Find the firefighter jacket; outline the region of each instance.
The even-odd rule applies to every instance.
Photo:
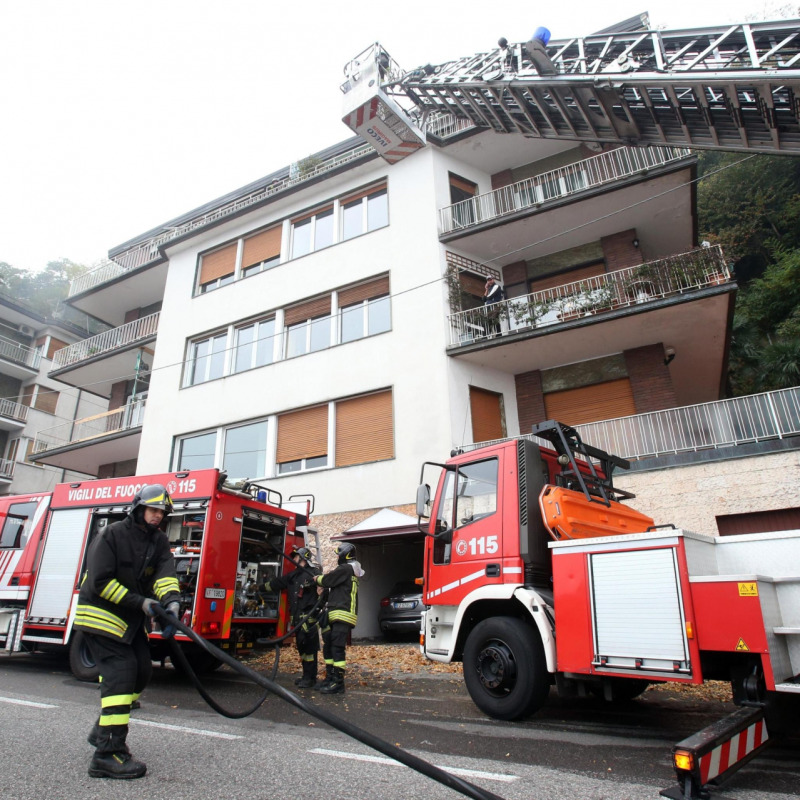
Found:
[[[273,578],[262,586],[263,590],[268,592],[273,591],[286,590],[293,624],[302,618],[306,617],[316,604],[318,597],[313,576],[308,572],[312,572],[315,576],[321,574],[320,568],[315,566],[307,565],[305,569],[298,567],[288,574],[284,576]]]
[[[110,525],[96,537],[89,547],[86,570],[80,589],[74,626],[85,631],[130,643],[145,619],[142,604],[146,597],[153,597],[165,606],[174,601],[180,601],[179,586],[176,576],[174,561],[166,534],[159,530],[153,533],[139,526],[130,515],[124,519]]]
[[[327,606],[329,622],[344,622],[352,626],[356,626],[358,606],[358,593],[357,562],[348,562],[338,566],[330,572],[317,577],[316,581],[318,585],[330,590]]]

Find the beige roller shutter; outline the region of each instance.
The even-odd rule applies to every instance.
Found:
[[[331,314],[331,299],[330,295],[326,295],[286,309],[284,315],[284,324],[287,326],[318,317]]]
[[[47,389],[39,385],[34,405],[35,408],[50,414],[55,414],[59,395],[59,392]]]
[[[370,395],[341,401],[336,404],[336,467],[388,459],[394,456],[393,442],[392,392],[390,390]]]
[[[389,285],[389,275],[366,282],[359,285],[339,290],[338,297],[338,306],[342,308],[364,300],[388,294],[390,290]]]
[[[282,226],[279,225],[250,237],[244,240],[242,264],[242,269],[262,262],[280,256],[282,232]]]
[[[364,197],[386,189],[387,187],[386,181],[383,183],[361,191],[353,195],[344,198],[340,200],[340,205],[345,205],[351,203]]]
[[[277,447],[276,462],[281,463],[327,455],[328,427],[328,404],[279,415],[278,420]]]
[[[477,189],[477,185],[451,173],[449,176],[449,182],[450,186],[462,191],[472,196],[476,195]]]
[[[482,442],[504,438],[506,434],[503,416],[502,395],[474,387],[470,387],[470,404],[472,420],[473,442]]]
[[[202,256],[199,284],[203,285],[217,279],[234,273],[236,260],[237,246],[236,242],[220,249]]]
[[[629,378],[623,378],[618,380],[577,388],[544,394],[545,407],[547,419],[553,419],[568,425],[575,426],[580,424],[636,414],[636,410]]]

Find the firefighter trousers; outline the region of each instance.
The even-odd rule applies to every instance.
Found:
[[[346,667],[346,648],[351,630],[352,626],[344,622],[338,621],[332,621],[327,627],[323,629],[322,635],[323,639],[323,655],[326,666],[331,667],[331,666],[343,669]]]
[[[145,630],[140,627],[130,645],[104,636],[85,633],[87,645],[98,666],[100,675],[101,711],[97,725],[98,732],[96,749],[98,753],[125,752],[131,705],[144,689],[152,676],[152,659]]]

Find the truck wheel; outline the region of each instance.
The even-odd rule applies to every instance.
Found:
[[[496,719],[513,720],[525,717],[540,709],[546,701],[550,685],[543,648],[537,630],[514,617],[495,617],[479,622],[468,636],[464,650],[463,669],[466,686],[475,704],[486,714]]]
[[[89,682],[97,682],[99,675],[99,669],[87,645],[85,636],[82,631],[74,629],[71,637],[69,649],[69,661],[71,670],[74,676],[77,680]]]

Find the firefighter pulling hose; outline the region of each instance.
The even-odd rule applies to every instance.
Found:
[[[209,654],[226,664],[240,674],[293,706],[368,746],[465,796],[479,800],[504,800],[499,796],[455,776],[365,731],[287,690],[272,680],[254,671],[201,637],[158,604],[153,604],[153,611],[165,629],[172,627],[188,637]]]

